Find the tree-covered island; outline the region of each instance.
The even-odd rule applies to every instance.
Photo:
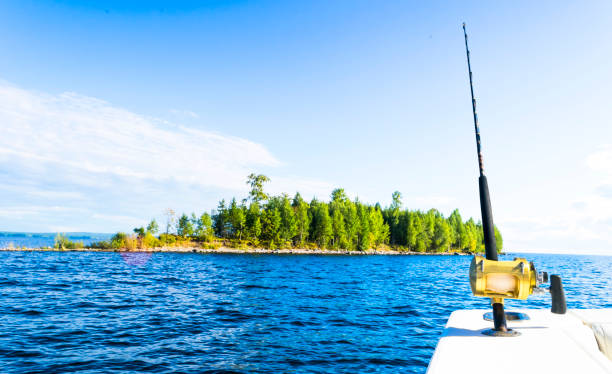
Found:
[[[264,184],[270,180],[264,175],[250,174],[247,183],[251,187],[248,198],[239,201],[234,198],[228,202],[222,200],[211,214],[207,213],[176,216],[172,209],[165,210],[166,220],[161,228],[155,219],[145,227],[135,228],[132,234],[118,232],[109,240],[90,244],[87,248],[126,250],[189,247],[211,249],[223,247],[243,249],[257,248],[280,249],[300,248],[305,249],[363,251],[374,249],[390,249],[403,252],[484,252],[483,232],[481,224],[471,219],[464,221],[457,209],[447,218],[434,208],[426,212],[403,209],[400,192],[393,192],[391,204],[387,207],[366,204],[356,199],[351,201],[340,187],[331,192],[331,201],[325,202],[314,199],[307,203],[298,192],[292,198],[285,194],[270,197],[264,190]],[[54,246],[59,249],[74,249],[83,247],[82,243],[68,241],[63,235],[58,235]],[[498,252],[502,249],[502,237],[496,226],[495,231]]]

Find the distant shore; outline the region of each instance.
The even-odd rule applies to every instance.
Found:
[[[387,249],[373,249],[361,251],[355,250],[331,250],[301,248],[285,249],[251,248],[241,249],[237,248],[223,247],[213,249],[191,246],[185,247],[162,247],[131,250],[123,249],[102,249],[90,248],[68,249],[62,249],[47,247],[36,248],[16,247],[0,248],[0,251],[10,252],[15,251],[23,252],[28,251],[67,252],[107,252],[156,253],[209,253],[232,254],[286,254],[307,255],[311,254],[322,255],[471,255],[471,253],[457,252],[443,252],[437,253],[425,252],[403,251]]]

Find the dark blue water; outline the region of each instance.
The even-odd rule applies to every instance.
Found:
[[[190,254],[140,254],[53,252],[2,252],[0,275],[0,372],[77,372],[88,373],[111,372],[259,372],[282,373],[311,372],[385,372],[424,372],[449,314],[455,309],[487,307],[487,300],[470,297],[467,273],[471,258],[466,256],[314,256]],[[612,257],[526,255],[541,268],[564,276],[569,307],[612,307]],[[548,308],[550,300],[547,295],[527,303],[508,301],[509,306],[525,305]]]
[[[53,247],[57,233],[34,233],[12,232],[0,232],[0,248],[12,247],[17,248],[21,247],[34,248]],[[98,241],[107,240],[112,236],[111,234],[97,233],[66,233],[65,236],[69,239],[76,242],[81,242],[85,245]]]

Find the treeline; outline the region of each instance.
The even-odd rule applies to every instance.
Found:
[[[248,198],[239,202],[234,198],[228,202],[222,200],[211,214],[183,214],[176,220],[173,210],[167,210],[165,232],[157,236],[160,229],[155,219],[146,227],[134,228],[134,236],[119,232],[110,241],[95,243],[91,246],[102,248],[147,248],[171,245],[185,245],[190,242],[197,242],[201,245],[222,245],[250,247],[285,248],[310,248],[356,250],[364,250],[385,247],[420,252],[434,252],[461,251],[484,252],[482,225],[471,219],[464,221],[457,209],[447,219],[434,208],[426,212],[402,209],[401,194],[396,191],[392,196],[392,203],[384,209],[379,204],[370,205],[348,198],[343,189],[339,188],[333,191],[329,203],[314,199],[307,203],[298,192],[291,198],[286,194],[279,196],[269,196],[264,191],[264,184],[270,180],[266,176],[250,174],[247,182],[251,188]],[[502,236],[495,227],[498,251],[502,250]]]

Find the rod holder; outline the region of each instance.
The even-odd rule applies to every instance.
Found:
[[[494,330],[497,331],[507,332],[508,330],[506,322],[506,318],[504,309],[504,305],[501,303],[493,303],[492,307],[493,309],[493,314]]]
[[[494,325],[494,329],[489,329],[482,331],[482,334],[495,337],[513,337],[520,336],[520,332],[508,328],[506,322],[506,316],[503,303],[499,302],[493,302],[492,307],[493,311],[492,313]]]

